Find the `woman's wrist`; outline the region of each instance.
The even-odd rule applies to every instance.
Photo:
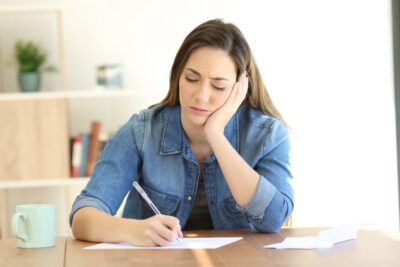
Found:
[[[221,141],[225,140],[226,138],[223,132],[224,131],[220,131],[212,130],[207,132],[206,133],[206,137],[209,144],[213,150],[215,146],[221,143]]]
[[[212,140],[219,137],[224,136],[224,127],[220,127],[209,123],[207,125],[207,122],[204,126],[204,132],[208,141]]]
[[[118,233],[120,239],[135,244],[139,244],[140,242],[140,237],[141,233],[143,230],[141,226],[141,220],[125,218],[119,218],[121,219],[120,223],[121,223],[119,228]]]

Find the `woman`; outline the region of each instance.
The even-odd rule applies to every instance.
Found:
[[[165,99],[158,104],[133,116],[110,140],[95,167],[91,180],[75,201],[70,216],[70,222],[74,236],[79,239],[96,242],[117,242],[126,241],[142,246],[165,245],[182,236],[181,227],[185,230],[196,229],[231,229],[246,228],[264,232],[275,232],[281,227],[293,209],[293,190],[291,184],[292,177],[290,169],[288,132],[279,113],[269,97],[249,47],[240,30],[234,25],[218,20],[212,20],[199,25],[186,37],[177,54],[171,70],[169,91]],[[155,215],[147,204],[132,186],[133,181],[138,181],[163,215]],[[113,217],[127,193],[127,198],[122,217]]]

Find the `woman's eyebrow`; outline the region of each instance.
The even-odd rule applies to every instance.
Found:
[[[196,75],[201,76],[201,74],[197,71],[191,68],[186,68],[186,70],[188,70],[192,72],[192,73]],[[220,80],[229,81],[229,79],[222,77],[211,77],[212,80]]]
[[[229,81],[229,79],[222,77],[209,77],[213,80],[218,80]]]
[[[199,76],[201,76],[199,72],[191,68],[186,68],[186,70],[188,70],[195,74]]]

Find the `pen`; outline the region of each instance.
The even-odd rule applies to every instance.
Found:
[[[147,194],[139,184],[135,181],[134,180],[133,185],[134,187],[146,202],[148,204],[155,214],[161,214],[161,213],[152,201],[148,196]],[[181,244],[181,243],[178,237],[177,240],[177,242]]]

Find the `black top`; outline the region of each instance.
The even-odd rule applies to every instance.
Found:
[[[209,210],[205,191],[204,180],[201,174],[199,180],[197,191],[194,204],[191,211],[190,215],[186,224],[184,230],[198,230],[213,229],[212,221]]]

